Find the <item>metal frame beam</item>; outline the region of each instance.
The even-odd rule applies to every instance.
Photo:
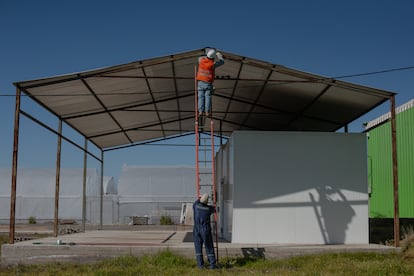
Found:
[[[60,183],[61,161],[61,155],[62,133],[62,120],[59,120],[58,133],[59,133],[57,141],[57,147],[56,164],[56,168],[55,189],[55,200],[54,221],[54,236],[57,237],[59,233],[59,202],[60,196],[59,198],[60,190]]]
[[[11,191],[10,210],[9,233],[9,243],[14,245],[15,233],[15,220],[16,198],[17,177],[18,157],[18,151],[19,135],[20,113],[21,95],[21,91],[19,87],[17,87],[16,90],[15,114],[14,121],[14,140],[13,147],[12,168]]]
[[[55,199],[54,222],[54,235],[58,236],[58,218],[59,198],[60,176],[61,145],[61,140],[63,139],[84,152],[85,156],[91,156],[100,162],[103,169],[103,153],[101,148],[102,159],[97,157],[85,148],[80,146],[62,134],[62,121],[59,117],[59,126],[57,131],[20,109],[21,103],[21,96],[22,90],[16,86],[15,120],[14,118],[14,140],[13,147],[12,170],[11,186],[10,205],[9,239],[9,244],[14,244],[15,237],[16,201],[17,182],[18,160],[18,149],[20,125],[20,115],[22,115],[58,136],[57,156],[56,159]],[[100,185],[103,186],[103,181]],[[102,222],[102,215],[101,217],[101,224]],[[100,200],[102,201],[102,195]],[[101,206],[102,209],[102,202]]]
[[[399,210],[399,203],[398,180],[398,165],[397,146],[397,142],[396,119],[396,115],[395,96],[390,97],[391,107],[391,129],[392,151],[392,161],[393,167],[392,165],[393,179],[393,192],[394,214],[394,243],[395,247],[398,247],[400,243],[400,233]]]

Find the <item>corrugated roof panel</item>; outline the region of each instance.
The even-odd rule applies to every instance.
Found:
[[[139,78],[111,78],[100,77],[96,78],[89,78],[85,80],[97,96],[108,109],[151,101],[152,100],[151,96],[148,92],[148,88],[146,84],[145,79]]]
[[[14,83],[27,94],[87,137],[94,137],[92,141],[100,148],[121,146],[125,144],[144,142],[145,139],[164,138],[168,135],[177,134],[194,129],[195,86],[194,70],[198,57],[204,53],[205,48],[188,52],[71,74],[43,79]],[[213,96],[213,118],[216,122],[215,131],[221,130],[228,135],[234,130],[245,129],[294,130],[335,131],[391,97],[394,93],[339,81],[299,71],[282,66],[222,51],[225,59],[225,64],[216,69],[216,90]],[[135,134],[129,139],[124,132],[134,129],[154,127],[160,125],[160,130],[152,130],[145,134]],[[165,131],[164,126],[177,122],[177,133],[172,130]]]
[[[104,148],[107,148],[116,147],[120,145],[124,145],[132,143],[128,140],[128,139],[126,135],[124,133],[120,132],[120,133],[109,134],[102,136],[94,137],[90,139],[91,141],[97,145],[101,145],[103,149]]]
[[[27,92],[40,103],[56,114],[58,114],[63,117],[91,112],[95,112],[103,109],[103,107],[89,91],[85,85],[79,80],[75,80],[67,82],[53,84],[43,87],[37,87],[28,89]]]
[[[111,112],[111,114],[120,124],[123,129],[127,129],[134,128],[142,126],[149,124],[153,125],[154,123],[158,123],[158,118],[156,113],[152,110],[146,111],[144,109],[140,109],[136,111],[132,110],[125,111],[121,110],[115,112]]]
[[[174,61],[174,67],[173,67],[176,77],[181,78],[191,78],[191,81],[194,85],[195,67],[197,63],[197,57],[193,57],[191,58],[186,58],[181,60],[179,59]]]
[[[178,96],[181,96],[186,95],[190,93],[192,95],[194,94],[195,84],[194,79],[176,79],[175,82],[177,89],[176,93],[177,91]]]
[[[189,128],[187,127],[187,129],[181,127],[183,126],[188,126],[188,122],[186,125],[185,120],[177,120],[179,119],[171,121],[172,122],[162,124],[162,127],[164,131],[170,131],[171,133],[175,133],[181,131],[193,131],[194,126],[194,122],[191,118],[191,124],[189,124]]]
[[[344,122],[349,122],[354,120],[363,114],[366,110],[366,106],[376,106],[380,102],[378,98],[367,97],[367,95],[359,95],[360,93],[343,89],[340,87],[330,87],[317,101],[307,108],[304,114],[316,118],[328,118],[332,121],[340,124]]]
[[[162,102],[156,104],[157,112],[161,119],[161,120],[165,121],[164,120],[168,121],[172,119],[178,119],[179,115],[178,111],[177,113],[178,107],[178,105],[176,100],[174,98],[174,100]]]
[[[225,64],[217,68],[216,69],[215,74],[218,79],[231,79],[231,78],[235,79],[239,77],[239,73],[241,65],[240,61],[235,61],[228,59],[226,54],[222,54],[226,56],[225,59]]]
[[[242,100],[251,102],[252,101],[256,101],[259,97],[262,91],[265,84],[265,81],[244,81],[240,80],[237,85],[237,91],[238,93],[234,95],[234,99],[240,99]]]
[[[326,120],[322,120],[314,119],[310,117],[306,117],[300,116],[301,117],[297,117],[289,123],[289,127],[288,129],[299,131],[316,131],[314,130],[321,131],[330,132],[334,129],[336,129],[340,127],[340,123],[335,123],[334,121]]]
[[[248,64],[248,63],[245,64],[243,63],[239,78],[241,79],[258,80],[266,80],[268,77],[270,72],[269,68],[260,67]]]
[[[192,93],[191,96],[184,97],[177,99],[180,108],[179,112],[182,113],[186,113],[191,112],[194,116],[195,102],[194,97],[194,93]]]
[[[101,114],[92,115],[84,117],[80,117],[67,120],[70,125],[75,125],[77,130],[84,134],[87,137],[104,134],[108,132],[115,132],[119,130],[119,127],[109,114],[105,113],[99,113]],[[105,122],[105,124],[99,123],[100,122]]]
[[[147,80],[149,85],[151,96],[152,97],[156,100],[164,99],[174,97],[176,96],[176,91],[173,79],[149,79]]]
[[[285,114],[270,113],[268,112],[264,112],[260,113],[256,113],[255,116],[249,116],[245,123],[245,127],[250,127],[251,129],[260,130],[270,130],[273,128],[277,128],[281,130],[282,130],[286,129],[289,123],[289,122],[292,118],[293,117]]]
[[[130,131],[127,132],[128,136],[129,137],[134,141],[138,142],[139,141],[144,141],[159,138],[162,138],[162,136],[160,137],[160,130],[162,133],[162,131],[161,127],[153,127],[150,129],[144,129],[146,128]]]
[[[231,122],[236,122],[240,124],[241,124],[246,120],[248,115],[250,114],[246,111],[248,111],[254,106],[243,102],[231,101],[228,107],[228,110],[222,110],[222,112],[224,116],[224,120]],[[239,111],[244,109],[244,112]]]
[[[161,63],[149,66],[146,66],[142,69],[144,69],[145,76],[150,78],[153,77],[168,77],[172,78],[174,76],[172,68],[172,62],[164,62],[166,63]]]
[[[301,112],[311,104],[312,104],[315,99],[323,90],[325,86],[320,84],[298,83],[285,84],[269,83],[266,88],[259,102],[262,105],[268,106],[273,108],[273,109],[289,113],[294,113]]]
[[[145,127],[151,125],[160,124],[160,121],[158,116],[156,112],[151,112],[143,111],[145,112],[138,111],[140,112],[136,112],[130,113],[128,114],[129,118],[124,118],[125,122],[131,122],[131,126],[132,125],[136,127]]]

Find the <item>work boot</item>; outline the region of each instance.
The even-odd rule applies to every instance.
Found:
[[[204,267],[204,262],[203,255],[201,254],[197,254],[196,256],[197,264],[198,268],[203,269]]]
[[[217,269],[216,261],[215,256],[214,254],[208,254],[207,256],[208,258],[210,269]]]

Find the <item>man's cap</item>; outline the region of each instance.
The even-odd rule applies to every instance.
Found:
[[[208,203],[209,195],[206,193],[202,195],[200,199],[200,202],[206,204]]]

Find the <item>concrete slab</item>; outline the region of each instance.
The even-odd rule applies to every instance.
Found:
[[[84,263],[95,262],[105,259],[130,254],[137,256],[157,253],[166,249],[190,258],[194,258],[194,247],[192,242],[184,242],[189,229],[181,228],[167,228],[163,230],[146,228],[146,230],[135,231],[127,230],[89,230],[84,233],[79,233],[24,241],[13,244],[4,244],[1,249],[1,265],[28,264],[55,262],[73,262]],[[225,242],[219,242],[219,259],[225,257],[260,256],[269,259],[280,259],[298,255],[341,252],[377,252],[381,253],[398,252],[398,248],[383,245],[373,244],[337,245],[310,245],[268,244],[236,244]]]

